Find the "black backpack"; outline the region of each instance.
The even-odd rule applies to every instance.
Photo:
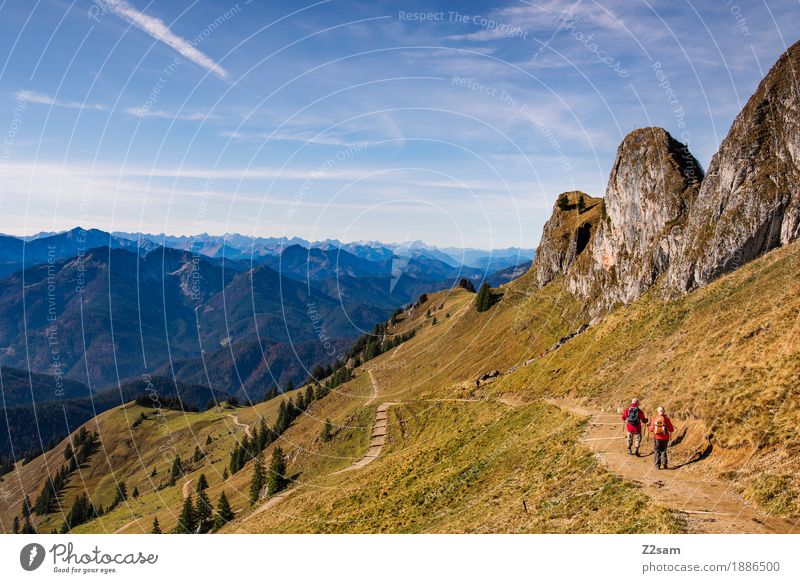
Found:
[[[635,406],[631,406],[628,410],[627,418],[626,420],[628,424],[636,426],[640,425],[639,413],[639,409]]]

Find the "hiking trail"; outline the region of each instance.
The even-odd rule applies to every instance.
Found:
[[[696,461],[685,462],[678,467],[660,471],[655,469],[652,444],[645,428],[641,449],[641,457],[628,455],[625,444],[624,422],[620,418],[620,414],[610,413],[580,405],[569,400],[547,400],[548,403],[572,414],[589,418],[588,426],[580,441],[590,448],[607,469],[625,480],[639,484],[643,490],[655,503],[684,515],[690,532],[719,534],[724,533],[789,533],[798,531],[798,525],[788,520],[768,516],[748,504],[733,492],[729,485],[683,467]],[[680,422],[674,423],[679,430]]]
[[[366,400],[365,407],[370,405],[377,399],[378,393],[378,386],[376,381],[372,370],[368,368],[367,372],[370,379],[372,388],[372,392],[371,396],[367,402]]]
[[[121,533],[129,527],[138,522],[143,518],[141,516],[130,521],[117,529],[112,533],[115,534]]]
[[[381,453],[386,441],[388,417],[388,410],[390,406],[399,404],[392,402],[384,402],[379,405],[376,412],[376,419],[372,429],[371,440],[367,450],[361,459],[346,467],[331,474],[336,475],[358,469],[367,465],[376,459]]]
[[[376,419],[372,429],[370,445],[362,458],[345,468],[329,474],[335,475],[354,470],[366,466],[379,456],[385,443],[387,430],[388,408],[398,403],[384,402],[379,405],[376,412]],[[294,493],[300,486],[283,491],[273,496],[248,516],[254,516],[273,507]],[[365,405],[369,405],[377,399],[378,393],[378,385],[371,369],[367,370],[372,386],[372,395]]]
[[[182,497],[185,499],[189,497],[191,492],[190,491],[190,485],[193,480],[194,479],[189,479],[184,482],[182,489]]]
[[[249,425],[239,422],[238,416],[233,414],[228,414],[228,416],[232,418],[234,425],[244,428],[246,436],[250,439],[254,438],[253,437],[253,433]]]

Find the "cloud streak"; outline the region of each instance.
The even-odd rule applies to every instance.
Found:
[[[53,107],[61,107],[73,109],[88,110],[103,110],[108,109],[103,104],[93,104],[74,101],[63,101],[57,100],[53,97],[41,92],[26,90],[20,90],[15,94],[18,100],[33,104],[47,105]]]
[[[206,113],[199,112],[189,113],[175,113],[163,110],[153,110],[143,107],[131,107],[124,109],[125,113],[142,119],[147,118],[154,118],[170,120],[193,121],[205,121],[213,117]]]
[[[184,57],[199,66],[209,71],[218,77],[226,81],[230,78],[228,71],[204,53],[197,49],[193,43],[176,34],[160,19],[146,14],[133,7],[125,0],[103,0],[105,6],[110,11],[152,37],[174,49]]]

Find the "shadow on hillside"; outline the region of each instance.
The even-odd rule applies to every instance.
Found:
[[[505,291],[502,291],[496,288],[491,290],[490,297],[489,307],[491,307],[498,303],[502,301],[505,295]]]
[[[674,466],[673,470],[674,469],[678,469],[685,466],[704,460],[710,456],[713,450],[713,445],[710,439],[707,439],[707,443],[705,449],[701,451],[696,452],[690,459],[678,465]]]
[[[684,428],[682,432],[676,437],[671,441],[670,447],[674,447],[678,445],[683,441],[686,436],[688,430]]]

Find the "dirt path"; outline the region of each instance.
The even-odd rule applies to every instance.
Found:
[[[334,472],[330,475],[335,475],[357,469],[366,466],[379,456],[385,443],[387,430],[388,408],[398,403],[385,402],[378,406],[376,414],[376,420],[372,430],[370,445],[362,458],[344,469]],[[294,493],[299,487],[295,487],[284,491],[272,497],[253,512],[250,516],[254,516],[273,507]],[[368,406],[378,398],[378,384],[371,369],[367,369],[373,389],[371,397],[364,405]]]
[[[120,527],[112,533],[115,534],[121,533],[124,531],[129,527],[138,522],[141,520],[141,517],[134,519]]]
[[[623,424],[618,415],[584,407],[568,401],[550,399],[549,403],[577,415],[589,418],[589,425],[582,439],[583,443],[595,452],[595,456],[611,471],[624,479],[640,484],[644,492],[659,505],[684,513],[691,532],[707,533],[781,533],[798,532],[798,525],[783,519],[766,516],[737,496],[727,484],[680,466],[673,470],[655,470],[652,445],[647,438],[643,439],[641,451],[642,457],[629,456],[625,447]]]
[[[385,402],[378,406],[376,414],[376,420],[372,430],[370,445],[362,458],[344,469],[336,471],[331,475],[335,475],[355,470],[364,467],[376,459],[380,454],[385,443],[387,432],[388,414],[388,410],[390,406],[399,404],[392,402]]]
[[[370,443],[363,457],[349,466],[335,472],[329,475],[337,475],[362,468],[374,461],[381,453],[386,441],[388,417],[388,410],[391,406],[401,404],[396,402],[384,402],[377,406],[375,422],[373,426]],[[283,491],[272,497],[266,502],[257,508],[248,518],[261,513],[275,506],[293,494],[300,486]],[[364,406],[368,406],[376,401],[379,395],[379,386],[372,370],[367,368],[372,387],[372,393]],[[441,401],[463,401],[467,402],[484,401],[484,399],[444,399]],[[510,406],[516,406],[520,404],[507,399],[500,398],[499,401]],[[241,425],[236,417],[231,415],[237,425]],[[457,316],[465,310],[462,309]],[[245,427],[248,432],[250,427]]]
[[[188,498],[189,497],[191,492],[190,489],[190,485],[193,480],[194,479],[189,479],[184,482],[182,489],[182,495],[184,499]]]
[[[369,406],[377,399],[378,393],[378,385],[375,379],[372,369],[367,370],[371,382],[372,388],[372,394],[369,400],[365,404],[365,406]]]
[[[243,427],[245,431],[246,435],[249,439],[253,439],[253,434],[252,430],[249,425],[239,422],[238,416],[231,414],[227,415],[232,418],[233,422],[236,426]]]
[[[295,492],[299,488],[295,487],[281,492],[269,498],[269,500],[263,504],[253,512],[250,516],[254,516],[276,505],[288,497]]]

